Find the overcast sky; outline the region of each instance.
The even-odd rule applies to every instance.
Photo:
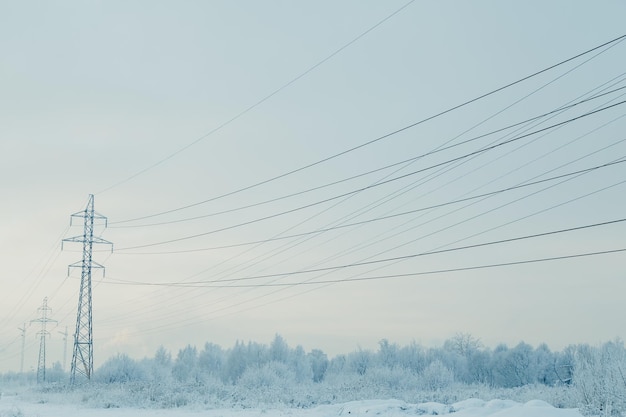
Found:
[[[408,129],[413,124],[624,35],[625,2],[541,1],[414,1],[264,1],[94,1],[0,1],[0,370],[19,370],[21,325],[26,324],[25,369],[37,367],[37,310],[46,296],[51,310],[48,362],[62,361],[64,328],[69,328],[68,368],[78,299],[80,269],[67,276],[67,265],[81,260],[81,245],[60,241],[83,233],[79,218],[70,229],[70,214],[84,210],[90,193],[95,195],[95,209],[110,221],[96,226],[96,235],[114,243],[114,249],[97,245],[94,260],[106,266],[106,276],[94,270],[93,309],[95,364],[120,351],[135,357],[151,356],[160,344],[171,350],[212,342],[229,348],[236,340],[269,342],[277,332],[290,343],[336,355],[360,348],[375,349],[380,338],[399,343],[437,344],[458,332],[470,332],[488,345],[547,342],[554,350],[578,342],[597,343],[626,335],[624,293],[626,289],[624,252],[541,262],[432,274],[428,272],[626,249],[626,222],[423,256],[384,260],[625,219],[626,143],[626,94],[626,42],[615,42],[475,102]],[[335,155],[339,156],[276,179],[272,179]],[[338,154],[378,138],[382,139],[344,154]]]

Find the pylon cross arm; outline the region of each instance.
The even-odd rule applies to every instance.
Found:
[[[83,265],[83,261],[79,261],[68,265],[68,268],[79,267],[83,268],[82,267]],[[91,269],[96,268],[105,268],[104,266],[92,260],[91,263]]]
[[[104,239],[97,237],[91,237],[91,239],[85,237],[85,236],[81,235],[80,236],[76,236],[68,238],[63,239],[61,242],[61,248],[63,251],[63,244],[66,242],[77,243],[81,243],[90,242],[93,244],[106,244],[111,245],[111,251],[113,251],[113,243]]]
[[[85,237],[81,235],[82,236],[77,236],[69,238],[66,238],[61,241],[65,242],[80,242],[80,243],[84,242],[85,238]]]
[[[93,237],[92,239],[92,243],[97,244],[108,244],[112,246],[113,246],[113,243],[104,239],[103,239],[99,237]]]

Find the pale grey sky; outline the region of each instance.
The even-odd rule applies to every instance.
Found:
[[[132,222],[123,221],[160,213],[214,198],[312,163],[407,126],[625,34],[626,4],[620,1],[414,2],[373,28],[408,2],[98,1],[0,2],[0,182],[3,195],[0,210],[0,370],[19,370],[19,327],[37,317],[37,309],[46,296],[59,327],[51,329],[49,361],[62,360],[62,330],[74,331],[79,271],[66,278],[67,265],[81,259],[80,246],[67,244],[61,253],[59,240],[83,233],[79,227],[68,228],[70,214],[84,209],[89,194],[95,194],[96,210],[109,218],[109,228],[97,227],[98,235],[115,243],[115,252],[95,252],[94,259],[107,266],[106,277],[94,273],[95,366],[112,354],[151,355],[160,344],[172,350],[209,341],[228,347],[238,340],[268,342],[279,332],[290,343],[335,354],[360,348],[375,349],[377,341],[437,343],[459,331],[473,333],[488,345],[545,342],[557,350],[570,343],[602,341],[626,334],[620,318],[624,313],[624,253],[488,269],[318,285],[274,285],[418,273],[626,248],[625,222],[474,249],[312,273],[275,275],[403,256],[616,220],[625,217],[625,164],[617,164],[478,199],[422,210],[436,205],[607,164],[626,156],[625,105],[626,42],[614,43],[480,101],[337,158],[261,186],[183,210]],[[325,188],[249,208],[237,209],[355,176],[532,118],[601,93],[607,93],[559,113],[419,159]],[[429,167],[610,105],[614,107],[466,159],[432,168],[344,197],[325,200]],[[414,213],[314,234],[256,244],[235,246],[408,212]],[[35,323],[27,329],[26,368],[36,365],[38,344]],[[219,130],[206,135],[347,45],[345,49]],[[311,207],[223,231],[207,233],[306,206]],[[146,285],[202,281],[205,288]]]

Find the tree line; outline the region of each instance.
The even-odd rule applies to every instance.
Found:
[[[371,398],[394,398],[412,402],[432,400],[449,402],[475,396],[503,395],[498,389],[512,390],[533,387],[533,394],[561,407],[579,407],[590,414],[613,415],[626,411],[626,350],[620,339],[600,346],[570,345],[560,351],[552,351],[545,343],[535,347],[523,342],[512,347],[502,344],[490,349],[470,334],[458,333],[438,347],[425,347],[415,342],[402,346],[384,339],[379,342],[376,350],[361,349],[332,357],[317,349],[306,352],[302,346],[291,347],[282,336],[276,335],[269,345],[255,342],[237,342],[228,350],[208,341],[201,349],[189,344],[174,355],[163,347],[158,348],[153,357],[136,360],[122,353],[107,359],[95,372],[92,387],[125,387],[116,394],[116,402],[166,407],[179,406],[200,401],[206,404],[255,406],[259,404],[279,404],[302,407],[320,404]],[[67,376],[56,363],[48,373],[48,390],[53,386],[67,388]],[[9,382],[18,378],[17,374],[3,374],[2,381]]]

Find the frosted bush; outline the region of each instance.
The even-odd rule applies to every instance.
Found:
[[[428,365],[421,374],[421,384],[423,389],[434,391],[442,390],[451,386],[454,382],[454,377],[453,372],[446,367],[441,361],[435,360]]]
[[[391,368],[378,366],[369,369],[366,374],[365,379],[369,384],[377,387],[385,397],[393,396],[394,393],[403,392],[418,389],[420,380],[418,376],[407,369],[398,367]]]
[[[578,392],[582,412],[587,415],[612,416],[622,416],[626,411],[626,351],[622,341],[617,340],[596,348],[585,345],[579,346],[575,353],[574,384]]]
[[[259,367],[248,367],[239,380],[237,386],[243,405],[251,405],[258,403],[270,405],[273,404],[293,404],[299,402],[296,398],[296,387],[303,384],[297,384],[296,376],[293,370],[288,367],[285,363],[273,361],[265,364]]]
[[[95,374],[95,379],[97,382],[112,383],[123,383],[145,379],[145,370],[136,362],[125,354],[118,354],[118,355],[110,358],[101,366]]]
[[[15,408],[15,407],[10,410],[1,412],[0,415],[0,417],[24,417],[24,415],[22,411],[18,408]]]

